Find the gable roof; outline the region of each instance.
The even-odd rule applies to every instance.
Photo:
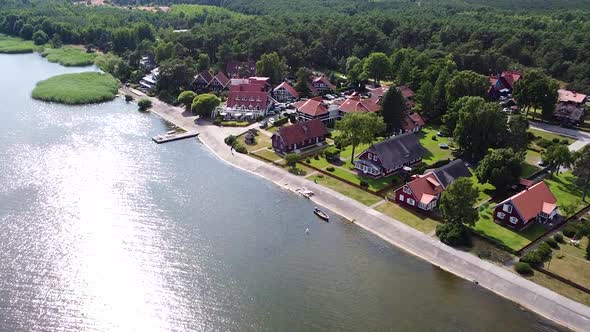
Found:
[[[293,125],[280,127],[275,135],[280,137],[286,145],[299,144],[306,140],[327,135],[328,132],[326,127],[322,121],[318,119],[313,120],[304,122],[299,122]]]
[[[549,188],[544,181],[542,181],[520,192],[496,205],[496,207],[510,201],[513,206],[517,209],[520,215],[526,222],[537,216],[541,212],[547,211],[550,207],[549,213],[553,211],[553,209],[557,207],[557,200]]]
[[[364,151],[363,152],[367,151],[378,155],[383,166],[387,169],[394,169],[398,166],[422,157],[426,151],[422,146],[416,136],[412,133],[408,133],[396,136],[395,136],[374,144]]]
[[[441,184],[445,189],[453,182],[457,179],[461,177],[470,177],[473,175],[461,159],[457,159],[453,161],[432,171],[434,173]]]
[[[587,96],[584,94],[574,92],[576,91],[571,91],[563,89],[559,89],[558,92],[558,101],[561,102],[573,102],[578,104],[583,103],[586,99]]]
[[[302,100],[295,103],[293,105],[298,111],[314,117],[328,113],[328,109],[322,102],[315,99],[310,99],[306,100]]]
[[[336,90],[336,89],[335,85],[330,82],[324,75],[319,75],[321,76],[313,77],[312,78],[312,83],[324,83],[328,88],[332,90]]]
[[[276,87],[273,91],[276,91],[282,88],[283,89],[284,89],[295,98],[299,98],[299,94],[291,85],[286,82],[282,82],[281,84]]]
[[[412,192],[417,200],[421,203],[428,204],[442,192],[445,191],[443,187],[436,178],[432,172],[427,174],[419,177],[411,181],[406,184]]]
[[[257,106],[260,110],[264,110],[269,106],[269,101],[268,94],[264,91],[260,85],[256,84],[242,84],[238,85],[230,85],[230,90],[227,101],[227,107],[234,108],[239,108],[243,106],[248,109],[249,108],[256,109]]]
[[[389,89],[389,86],[384,86],[370,90],[370,99],[373,103],[378,104],[380,103],[382,99],[385,94]]]
[[[213,79],[215,79],[224,87],[228,85],[230,81],[228,77],[227,79],[227,76],[221,72],[218,72],[215,76],[211,81],[212,83]]]
[[[501,77],[505,78],[506,82],[508,83],[510,88],[513,88],[515,83],[522,77],[522,73],[517,71],[504,71],[503,73],[502,71]]]
[[[256,68],[256,62],[254,61],[247,61],[243,62],[237,61],[229,61],[226,67],[226,71],[227,75],[233,78],[241,76],[240,75],[240,69],[243,69],[246,73],[245,77],[246,76],[250,76],[255,74]]]
[[[213,77],[211,73],[207,70],[204,70],[197,74],[194,78],[194,80],[196,80],[200,77],[201,78],[208,84],[209,84]]]
[[[399,89],[401,93],[404,98],[409,99],[415,96],[415,92],[408,87],[409,86],[403,85],[399,87]]]
[[[375,103],[370,99],[363,99],[359,97],[361,96],[356,95],[352,95],[339,105],[339,110],[346,113],[359,112],[376,112],[382,109],[380,105]]]

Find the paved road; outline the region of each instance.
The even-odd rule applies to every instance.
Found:
[[[590,331],[590,308],[567,298],[527,280],[498,266],[465,252],[459,251],[443,244],[439,241],[335,191],[294,175],[282,169],[238,153],[232,153],[222,140],[228,135],[245,131],[245,128],[220,128],[203,121],[195,123],[195,117],[183,113],[183,109],[172,107],[153,98],[153,112],[173,123],[185,129],[199,132],[201,141],[215,154],[221,159],[241,169],[272,181],[285,189],[294,190],[305,186],[316,194],[312,199],[316,204],[324,206],[350,220],[394,245],[428,261],[434,265],[480,285],[502,296],[512,300],[552,320],[578,331]]]
[[[556,125],[549,124],[542,122],[534,122],[530,121],[530,127],[536,129],[566,136],[576,139],[576,142],[572,143],[568,148],[572,151],[578,151],[586,145],[590,143],[590,133],[574,129],[561,127]]]

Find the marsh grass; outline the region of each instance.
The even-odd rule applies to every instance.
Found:
[[[51,48],[47,48],[41,53],[43,57],[46,57],[49,62],[59,63],[64,66],[86,66],[94,64],[97,53],[87,53],[83,50],[70,46],[65,46],[57,49]]]
[[[118,83],[116,79],[109,74],[94,72],[82,72],[84,73],[66,74],[55,76],[43,81],[38,82],[32,93],[32,98],[44,101],[76,105],[83,104],[98,103],[111,100],[116,96],[118,88]]]
[[[7,35],[0,34],[0,53],[14,54],[27,53],[31,53],[35,51],[36,47],[32,41],[27,41],[19,38],[7,36]]]

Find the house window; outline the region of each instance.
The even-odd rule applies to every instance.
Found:
[[[403,187],[403,192],[407,194],[411,194],[411,190],[406,186]]]
[[[403,194],[400,194],[399,196],[399,200],[402,201],[404,201],[405,198]]]
[[[497,216],[499,219],[504,219],[505,217],[505,213],[501,212],[499,212],[498,211]]]
[[[407,201],[408,204],[412,206],[416,205],[415,204],[415,200],[410,198],[408,198]]]
[[[377,155],[373,155],[373,161],[377,161],[378,157],[377,159]]]
[[[503,207],[503,211],[508,213],[512,213],[512,206],[508,204],[504,204]]]
[[[512,215],[509,219],[509,220],[512,224],[516,224],[518,221],[519,220],[515,217],[512,217]]]
[[[368,153],[368,159],[371,160],[372,158],[372,154],[370,153]]]

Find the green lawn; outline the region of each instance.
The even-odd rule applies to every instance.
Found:
[[[263,148],[271,147],[272,143],[270,138],[267,136],[261,133],[260,133],[256,136],[254,145],[249,145],[245,143],[245,134],[241,135],[237,137],[237,141],[247,148],[248,151],[250,152]]]
[[[434,163],[440,160],[444,160],[452,158],[452,151],[449,149],[443,149],[439,147],[439,144],[444,143],[449,145],[449,139],[446,137],[437,137],[438,127],[436,126],[429,126],[422,127],[422,131],[416,134],[418,137],[422,145],[427,151],[422,159],[424,163],[429,165]],[[434,140],[431,138],[433,137],[437,138]]]
[[[351,159],[352,153],[352,146],[350,145],[341,150],[341,159],[347,161],[348,163]],[[355,149],[355,159],[359,154],[365,150],[370,147],[371,144],[359,144]]]
[[[510,248],[516,251],[521,249],[535,239],[542,235],[546,231],[545,227],[536,223],[524,230],[519,232],[497,224],[492,219],[492,212],[493,205],[484,204],[480,209],[480,219],[473,228],[481,234]]]
[[[541,170],[542,169],[538,167],[530,164],[528,163],[523,163],[522,166],[522,170],[521,177],[523,178],[527,178],[532,175]]]
[[[268,149],[262,149],[264,150],[257,151],[252,153],[252,154],[260,156],[269,160],[274,161],[281,159],[282,159],[282,157],[278,155],[273,151]]]
[[[534,134],[534,135],[548,140],[551,141],[555,138],[556,138],[560,140],[564,139],[568,140],[568,144],[572,144],[575,140],[569,137],[544,131],[531,128],[527,131]]]
[[[471,178],[472,181],[474,185],[478,190],[479,191],[479,195],[476,203],[480,203],[490,198],[493,193],[495,189],[495,187],[489,183],[481,184],[477,178],[473,169],[471,169],[471,170],[473,174]]]
[[[525,162],[531,165],[537,165],[539,161],[543,160],[542,159],[541,154],[537,152],[532,150],[527,150],[526,156],[525,158]]]
[[[553,254],[551,261],[545,264],[545,269],[546,269],[565,278],[573,281],[585,287],[590,288],[590,261],[583,258],[579,258],[557,250]],[[566,246],[566,244],[560,244],[560,246]]]
[[[566,284],[556,279],[550,277],[542,273],[538,272],[534,272],[534,274],[525,278],[536,283],[542,286],[552,290],[560,294],[580,303],[590,306],[590,295],[584,292]]]
[[[430,233],[435,230],[435,229],[438,224],[438,222],[430,218],[416,214],[409,210],[407,210],[392,202],[386,202],[376,207],[375,210],[400,221],[411,227],[416,229],[424,233]]]
[[[583,194],[582,190],[575,184],[575,178],[570,170],[567,172],[557,175],[549,176],[544,179],[547,184],[557,199],[558,201],[558,205],[562,214],[566,214],[563,208],[564,206],[569,205],[574,206],[576,211],[585,205],[581,198]]]
[[[21,53],[32,53],[36,47],[32,41],[26,41],[22,39],[5,35],[0,33],[0,53],[16,54]]]
[[[307,158],[304,162],[304,164],[308,164],[314,167],[321,169],[323,169],[331,164],[323,157],[319,157],[317,160],[312,157],[308,158],[310,162],[308,163],[307,162]]]
[[[102,102],[114,99],[118,90],[119,83],[114,77],[109,74],[94,72],[82,72],[84,73],[66,74],[60,75],[38,82],[32,93],[32,98],[50,102],[56,102],[66,104],[85,104]]]
[[[58,63],[65,66],[85,66],[94,64],[95,59],[97,55],[96,53],[86,53],[84,50],[70,46],[64,46],[57,49],[49,48],[45,48],[41,54],[50,62]]]
[[[342,194],[358,201],[363,204],[369,206],[378,202],[381,200],[380,198],[343,182],[328,176],[313,175],[307,178],[311,181],[314,181],[319,184],[325,186],[334,190]]]

